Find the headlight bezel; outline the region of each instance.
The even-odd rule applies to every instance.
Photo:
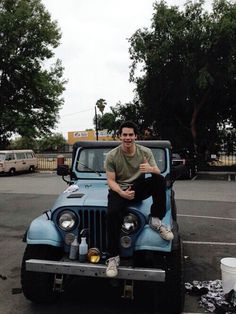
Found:
[[[75,212],[69,209],[64,209],[58,214],[57,219],[57,224],[60,229],[65,232],[69,232],[75,229],[78,225],[79,221],[78,217]],[[67,220],[68,221],[71,219],[73,222],[73,224],[72,225],[68,227],[64,227],[62,224],[61,220],[63,215],[67,215],[71,217],[72,218],[68,219]],[[66,220],[66,219],[65,218],[64,223]]]
[[[124,216],[121,228],[122,233],[126,235],[132,235],[136,233],[140,228],[141,223],[140,222],[139,216],[133,213],[133,212],[129,212]]]

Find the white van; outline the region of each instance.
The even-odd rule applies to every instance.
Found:
[[[7,173],[11,175],[13,175],[17,172],[23,172],[25,171],[34,172],[37,167],[37,159],[33,151],[31,150],[4,150],[0,151],[0,173]]]

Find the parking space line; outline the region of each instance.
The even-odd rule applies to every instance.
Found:
[[[236,218],[221,217],[213,216],[207,216],[195,215],[181,214],[177,214],[178,216],[183,217],[199,218],[214,219],[225,220],[236,221]]]
[[[236,243],[232,243],[218,242],[210,242],[194,241],[183,241],[184,244],[192,244],[207,245],[216,245],[231,246],[236,246]]]

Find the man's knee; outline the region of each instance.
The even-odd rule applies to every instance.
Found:
[[[152,178],[154,182],[156,182],[161,185],[166,186],[166,182],[164,177],[160,174],[152,174]]]

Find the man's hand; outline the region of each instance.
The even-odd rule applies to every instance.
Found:
[[[124,198],[129,200],[133,200],[135,196],[135,191],[130,189],[132,189],[132,187],[130,186],[127,188],[129,189],[123,190],[122,191],[120,194],[120,196]]]
[[[152,170],[153,166],[152,168],[145,157],[144,156],[144,160],[142,164],[140,164],[139,169],[141,173],[148,173],[152,172]]]

